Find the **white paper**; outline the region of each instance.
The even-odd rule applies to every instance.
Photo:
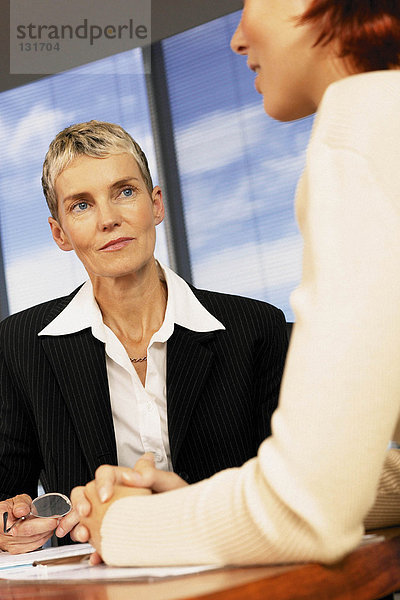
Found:
[[[80,544],[67,546],[50,548],[19,555],[11,555],[7,553],[0,553],[0,579],[27,581],[44,581],[102,580],[143,579],[160,578],[182,576],[218,568],[214,565],[204,565],[161,567],[132,567],[116,568],[105,565],[90,566],[87,561],[62,565],[43,565],[33,566],[33,562],[82,555],[90,553],[95,549],[89,544]]]
[[[179,567],[130,567],[120,568],[110,567],[103,564],[96,566],[90,566],[86,563],[76,564],[14,568],[0,572],[0,578],[3,577],[9,580],[32,581],[69,581],[80,580],[78,581],[121,580],[156,579],[161,578],[183,576],[219,568],[213,565],[199,565]]]
[[[67,581],[80,580],[124,580],[161,578],[182,576],[220,568],[222,565],[204,565],[161,567],[130,567],[118,568],[105,565],[90,566],[87,562],[59,565],[46,565],[32,566],[34,561],[41,561],[56,558],[84,555],[95,551],[90,544],[77,544],[68,546],[50,548],[19,555],[11,555],[7,553],[0,553],[0,579],[21,580],[37,580]],[[385,537],[374,534],[368,534],[363,537],[360,546],[384,541]]]
[[[365,534],[363,537],[359,547],[367,545],[373,543],[377,543],[385,541],[386,538],[384,536],[376,534]]]
[[[5,570],[13,567],[32,566],[33,561],[42,561],[57,558],[83,555],[93,552],[94,548],[89,544],[76,544],[74,545],[70,545],[57,547],[53,547],[22,554],[14,555],[7,553],[9,552],[0,553],[0,577],[2,577]]]

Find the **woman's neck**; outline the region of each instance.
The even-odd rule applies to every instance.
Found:
[[[162,276],[162,272],[154,259],[151,263],[147,264],[138,272],[117,278],[92,278],[93,289],[94,295],[102,313],[104,322],[120,339],[138,343],[150,340],[152,334],[160,328],[164,319],[167,302],[167,288]]]

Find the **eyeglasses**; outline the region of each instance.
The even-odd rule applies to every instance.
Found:
[[[11,526],[7,528],[8,512],[3,512],[3,533],[8,534],[13,527],[19,522],[24,520],[31,516],[42,518],[61,518],[68,514],[72,509],[71,503],[68,497],[60,493],[53,492],[44,494],[36,498],[32,502],[31,509],[28,515],[18,518]]]

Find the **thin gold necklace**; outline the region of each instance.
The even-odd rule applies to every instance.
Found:
[[[129,357],[130,361],[133,363],[140,363],[146,361],[147,361],[147,354],[146,356],[137,358],[132,357],[134,358]]]

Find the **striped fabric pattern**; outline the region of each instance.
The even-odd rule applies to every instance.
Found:
[[[45,490],[69,494],[72,487],[84,484],[93,477],[97,467],[103,463],[117,464],[117,457],[105,362],[104,345],[92,336],[89,329],[59,337],[37,335],[71,300],[76,291],[69,296],[50,301],[11,316],[0,324],[0,500],[23,492],[35,497],[39,477]],[[173,466],[189,482],[197,481],[227,467],[239,465],[256,454],[260,441],[270,433],[270,417],[276,406],[287,346],[284,314],[271,305],[254,300],[193,289],[201,303],[225,325],[226,331],[199,334],[177,326],[167,346],[167,395],[170,442]]]

